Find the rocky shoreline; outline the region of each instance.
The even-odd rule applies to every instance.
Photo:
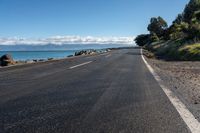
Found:
[[[55,58],[41,59],[25,60],[18,61],[14,61],[13,57],[11,56],[13,55],[6,54],[0,57],[0,67],[11,66],[19,65],[28,64],[42,62],[50,61],[55,60],[60,60]],[[65,57],[67,58],[79,56],[81,56],[92,55],[99,54],[111,51],[111,49],[102,49],[100,50],[91,49],[87,50],[81,50],[74,53],[74,55],[69,55]]]

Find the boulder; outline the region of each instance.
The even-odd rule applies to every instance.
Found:
[[[87,51],[83,50],[81,51],[75,52],[75,56],[86,55],[87,53]]]
[[[11,55],[7,54],[6,54],[2,56],[1,55],[0,61],[0,65],[3,66],[7,66],[15,64],[15,63]]]
[[[40,59],[37,61],[42,62],[46,61],[44,60],[46,59]]]
[[[73,57],[73,55],[69,55],[66,57]]]
[[[38,62],[38,60],[37,59],[33,59],[33,62]]]
[[[75,51],[75,56],[85,55],[89,55],[97,53],[96,52],[96,50],[84,50],[76,52]]]
[[[54,58],[48,58],[48,61],[54,60]]]
[[[34,63],[34,61],[32,60],[26,60],[25,63]]]

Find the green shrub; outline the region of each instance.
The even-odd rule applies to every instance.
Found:
[[[186,45],[180,48],[179,48],[178,52],[182,55],[181,58],[183,60],[200,60],[200,44],[194,44],[190,45]]]

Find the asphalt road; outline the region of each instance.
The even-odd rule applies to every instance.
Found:
[[[122,49],[99,55],[79,57],[57,61],[0,69],[0,132],[17,133],[56,133],[131,133],[188,133],[189,131],[186,125],[181,118],[145,65],[141,57],[139,49]]]

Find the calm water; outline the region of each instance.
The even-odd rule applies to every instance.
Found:
[[[4,55],[5,54],[11,54],[14,60],[26,60],[41,59],[55,58],[57,59],[66,57],[70,55],[75,55],[73,54],[77,51],[73,50],[68,50],[66,51],[0,51],[0,56]]]

